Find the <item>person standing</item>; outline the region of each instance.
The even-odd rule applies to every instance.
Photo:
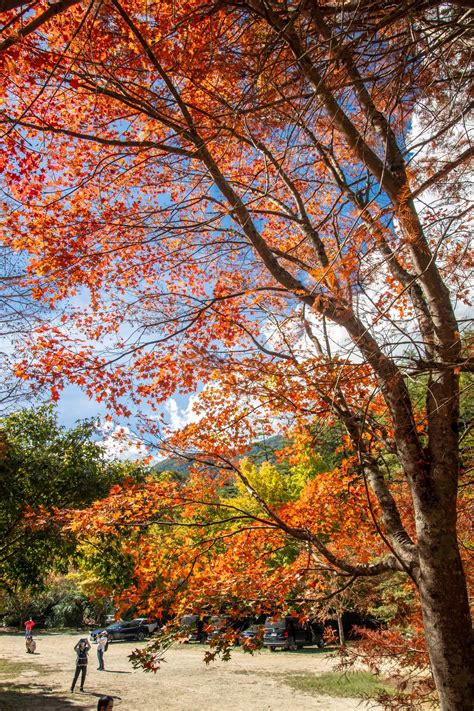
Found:
[[[32,636],[32,632],[33,628],[36,624],[32,618],[31,617],[24,623],[25,631],[25,637],[27,637]]]
[[[86,678],[88,659],[88,653],[90,649],[90,644],[86,638],[81,638],[75,646],[74,649],[76,653],[76,667],[74,677],[71,686],[71,692],[73,692],[77,681],[81,674],[80,691],[84,691],[84,683]]]
[[[102,671],[105,669],[104,664],[104,654],[108,647],[108,636],[106,631],[104,631],[98,635],[97,642],[97,655],[99,664],[98,669]]]

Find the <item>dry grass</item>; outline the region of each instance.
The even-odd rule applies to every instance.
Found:
[[[69,692],[75,662],[74,645],[82,634],[70,634],[37,636],[37,654],[27,656],[22,635],[0,635],[0,711],[22,710],[29,711],[55,711],[61,709],[95,709],[99,695],[109,694],[114,697],[116,711],[226,711],[287,711],[295,707],[299,711],[363,711],[364,705],[359,699],[345,698],[323,695],[313,689],[297,688],[294,680],[298,677],[315,678],[319,675],[332,672],[335,663],[328,654],[308,649],[301,652],[280,652],[273,655],[266,651],[250,656],[237,649],[229,662],[219,662],[206,666],[202,661],[205,647],[188,645],[177,646],[167,651],[166,660],[158,674],[146,674],[131,667],[126,656],[138,645],[128,642],[111,644],[105,658],[106,672],[96,671],[95,644],[91,649],[89,667],[84,694]]]

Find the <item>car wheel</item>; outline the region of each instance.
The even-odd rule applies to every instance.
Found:
[[[275,651],[276,653],[276,648],[274,647],[269,647],[270,652],[274,653]]]
[[[143,641],[145,639],[145,635],[143,631],[139,631],[137,634],[137,640],[139,641]]]

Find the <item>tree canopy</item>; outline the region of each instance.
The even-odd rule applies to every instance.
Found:
[[[15,34],[20,9],[6,5],[13,31],[2,44],[6,105],[2,118],[5,145],[3,218],[7,247],[29,255],[28,282],[36,298],[51,306],[51,318],[32,332],[26,356],[17,363],[17,376],[50,386],[54,398],[65,382],[74,382],[122,415],[143,402],[155,409],[177,391],[190,393],[203,386],[194,422],[168,442],[196,463],[195,491],[167,481],[149,485],[150,508],[142,507],[143,491],[118,492],[127,505],[123,524],[134,526],[130,511],[162,511],[184,530],[208,524],[201,503],[212,501],[219,476],[237,476],[261,507],[263,518],[249,517],[263,557],[267,538],[282,535],[338,576],[373,577],[392,572],[406,574],[418,590],[430,660],[443,709],[471,710],[474,694],[468,672],[473,645],[465,574],[457,540],[459,465],[459,374],[473,364],[462,348],[459,308],[469,297],[467,165],[472,153],[467,128],[471,14],[461,2],[359,2],[248,0],[108,1],[72,4]],[[299,505],[264,501],[239,464],[239,457],[254,437],[281,429],[293,440],[295,458],[316,447],[318,432],[337,420],[345,430],[343,462],[309,482]],[[317,514],[324,504],[330,529],[322,529]],[[425,377],[419,398],[408,383]],[[157,420],[147,420],[147,430],[158,434]],[[171,575],[182,582],[179,558]],[[191,492],[197,512],[188,512]],[[40,2],[34,12],[38,19],[45,8]]]
[[[54,411],[49,405],[40,408],[17,411],[0,420],[0,477],[2,492],[0,504],[0,529],[2,540],[0,555],[0,577],[3,587],[11,591],[24,587],[37,587],[42,585],[49,572],[54,569],[66,571],[77,544],[75,538],[64,530],[58,511],[86,508],[95,500],[107,496],[112,485],[129,477],[132,473],[130,466],[108,460],[102,447],[94,438],[94,427],[92,423],[82,423],[70,430],[59,425]]]

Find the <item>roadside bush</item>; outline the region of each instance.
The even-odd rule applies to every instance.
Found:
[[[31,616],[39,628],[80,627],[92,623],[103,624],[106,615],[110,610],[110,604],[107,598],[100,598],[92,599],[82,591],[79,576],[75,574],[51,578],[48,584],[43,591],[36,593],[24,591],[9,595],[5,594],[2,601],[2,625],[22,628],[24,620]]]

